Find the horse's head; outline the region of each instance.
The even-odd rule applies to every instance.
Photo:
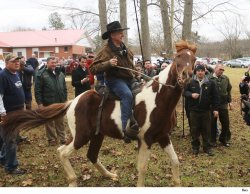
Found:
[[[173,62],[175,67],[177,71],[178,77],[178,81],[180,85],[184,84],[191,78],[194,66],[195,60],[196,60],[195,55],[196,49],[197,49],[196,45],[192,44],[188,44],[187,42],[182,40],[176,43],[176,50],[177,52],[174,58],[174,60]]]

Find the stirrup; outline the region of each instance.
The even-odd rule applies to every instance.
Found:
[[[137,123],[135,123],[135,124],[125,130],[125,136],[131,139],[132,140],[137,140],[138,138],[138,136],[137,136],[139,133],[139,127]]]

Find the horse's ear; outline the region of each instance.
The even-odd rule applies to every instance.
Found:
[[[177,53],[184,49],[190,49],[195,55],[197,48],[198,47],[194,44],[190,44],[185,40],[181,40],[177,42],[176,41],[176,45],[175,43]]]
[[[184,49],[188,48],[188,43],[186,41],[182,40],[181,40],[177,42],[176,41],[175,45],[177,53]]]

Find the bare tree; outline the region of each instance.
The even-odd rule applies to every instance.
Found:
[[[141,30],[143,50],[144,56],[144,60],[147,59],[151,60],[150,59],[151,57],[151,52],[150,37],[149,28],[148,17],[147,0],[140,0],[140,5],[141,23]]]
[[[34,31],[35,29],[27,27],[19,26],[15,27],[10,31],[14,32],[25,31]]]
[[[167,1],[165,0],[160,0],[160,5],[162,20],[163,29],[164,39],[164,50],[168,51],[167,52],[167,58],[169,58],[171,57],[173,53],[172,46],[171,27],[170,26],[169,16],[168,7],[169,7]]]
[[[152,31],[150,35],[151,41],[150,45],[151,43],[151,49],[152,53],[156,53],[157,55],[161,55],[163,50],[164,52],[165,50],[164,43],[164,39],[162,33],[163,30],[161,25],[155,24],[154,24],[149,28],[155,29],[153,30]]]
[[[100,22],[101,34],[102,34],[106,31],[107,19],[106,0],[100,0],[98,1],[99,11],[99,18]]]
[[[220,33],[224,36],[226,45],[225,49],[230,57],[231,58],[237,58],[241,56],[242,54],[242,52],[239,46],[239,41],[242,30],[241,31],[242,27],[239,21],[236,18],[235,22],[231,22],[225,21],[223,26],[219,29]]]
[[[182,39],[185,40],[190,40],[191,36],[192,21],[193,9],[193,0],[185,0],[184,9],[183,25],[182,32]]]
[[[120,22],[123,27],[127,27],[127,0],[119,0],[120,4]],[[124,41],[125,45],[128,45],[128,35],[126,29],[124,32]]]

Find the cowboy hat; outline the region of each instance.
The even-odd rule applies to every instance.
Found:
[[[103,40],[108,39],[111,32],[118,31],[128,30],[130,28],[122,28],[120,23],[119,21],[115,21],[113,22],[112,22],[108,24],[107,23],[106,29],[107,27],[107,31],[106,32],[102,34],[102,38]]]

